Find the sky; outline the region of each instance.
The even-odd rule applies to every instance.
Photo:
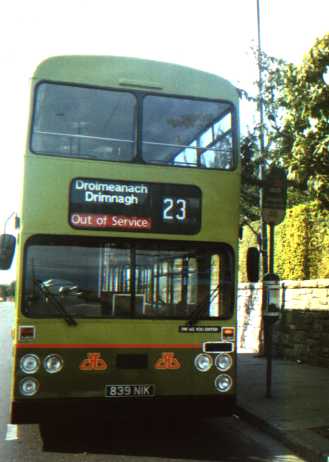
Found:
[[[239,88],[250,89],[257,76],[257,72],[250,48],[257,46],[257,0],[55,0],[12,0],[0,6],[0,48],[2,67],[0,75],[1,106],[0,209],[0,226],[2,230],[6,220],[13,212],[19,213],[19,209],[23,154],[25,149],[30,98],[30,84],[33,73],[39,62],[50,56],[76,54],[129,56],[181,64],[217,74],[232,81]],[[301,63],[304,55],[314,44],[315,40],[329,31],[329,0],[260,0],[262,49],[267,53],[297,64]],[[7,283],[15,279],[14,269],[0,272],[0,283]],[[13,232],[13,220],[7,222],[7,232]],[[242,112],[242,123],[248,123],[243,118],[249,118],[250,114]]]

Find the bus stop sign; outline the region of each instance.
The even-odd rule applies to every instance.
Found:
[[[287,194],[287,184],[286,173],[283,168],[276,167],[272,167],[266,175],[263,184],[263,200],[262,215],[265,223],[271,225],[277,225],[283,221],[285,215]]]

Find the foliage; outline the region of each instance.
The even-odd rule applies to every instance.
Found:
[[[325,82],[324,77],[329,68],[329,33],[317,41],[314,46],[306,56],[301,66],[288,65],[285,71],[282,92],[278,103],[285,108],[285,114],[283,126],[277,137],[277,142],[280,147],[280,156],[289,173],[289,178],[297,184],[306,188],[310,197],[317,199],[322,207],[329,208],[329,85]]]
[[[308,234],[309,230],[307,212],[307,206],[301,204],[289,210],[283,223],[275,228],[275,270],[281,279],[285,279],[300,280],[309,278],[309,272],[307,264],[307,250]]]
[[[329,216],[329,210],[324,210],[319,208],[319,204],[315,202],[308,205],[308,220],[309,226],[308,253],[309,279],[322,278],[329,278],[329,255],[328,251],[329,245],[329,232],[328,228]]]
[[[273,164],[286,167],[288,175],[288,206],[292,206],[317,200],[320,207],[329,208],[329,85],[325,83],[323,76],[329,69],[329,33],[317,41],[300,66],[296,66],[265,54],[255,52],[255,57],[262,70],[262,82],[256,82],[259,93],[257,97],[250,96],[246,91],[240,90],[241,97],[255,104],[258,110],[262,104],[263,112],[262,123],[257,123],[241,142],[242,170],[242,196],[241,200],[242,222],[251,221],[257,216],[257,198],[259,191],[258,171],[261,163],[266,168]]]
[[[15,294],[15,288],[16,284],[14,280],[13,282],[8,285],[2,284],[0,286],[0,297],[4,299],[6,299],[9,297],[13,297]]]
[[[279,226],[275,227],[275,272],[279,275],[280,279],[293,280],[303,280],[312,279],[329,278],[329,256],[328,252],[329,240],[329,230],[327,225],[329,221],[329,210],[324,210],[319,208],[319,203],[315,201],[307,204],[301,204],[292,208],[287,211],[285,220]],[[246,256],[247,248],[257,244],[257,238],[249,227],[244,227],[243,239],[240,245],[240,282],[247,282],[246,271]],[[258,230],[259,222],[252,223],[253,229]]]
[[[3,298],[5,299],[7,296],[7,286],[3,285],[0,285],[0,296],[1,300]]]
[[[241,140],[241,164],[242,182],[240,203],[241,215],[241,223],[252,222],[258,219],[259,215],[259,182],[257,177],[259,166],[259,160],[254,158],[254,155],[256,151],[256,143],[255,134],[250,133]]]
[[[283,76],[287,65],[281,60],[269,56],[262,52],[259,56],[258,51],[254,51],[255,60],[259,61],[262,71],[262,82],[255,82],[259,94],[255,97],[240,89],[240,96],[253,104],[257,112],[262,106],[263,110],[261,120],[242,138],[241,144],[242,185],[241,192],[241,222],[243,223],[252,221],[259,218],[259,199],[261,183],[259,176],[261,165],[265,168],[277,160],[274,144],[280,126],[282,126],[282,113],[278,96],[282,88],[283,82]]]

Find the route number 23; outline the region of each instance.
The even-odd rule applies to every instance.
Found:
[[[174,221],[176,220],[181,221],[185,221],[187,217],[187,200],[180,198],[163,198],[163,221]]]

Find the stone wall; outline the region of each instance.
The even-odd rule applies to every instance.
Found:
[[[274,353],[280,357],[322,366],[329,367],[329,279],[301,281],[281,281],[281,306],[282,314],[281,319],[274,325]],[[261,284],[240,284],[238,295],[238,347],[240,351],[259,352],[262,344],[261,327]]]

